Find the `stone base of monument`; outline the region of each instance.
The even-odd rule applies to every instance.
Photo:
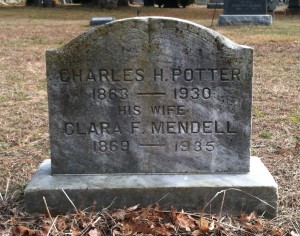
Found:
[[[51,175],[51,164],[50,160],[46,160],[42,163],[25,190],[25,203],[27,212],[46,213],[46,208],[43,199],[45,197],[49,210],[55,213],[70,212],[75,211],[70,201],[63,192],[62,189],[66,192],[68,196],[78,209],[83,210],[88,208],[95,203],[98,211],[109,206],[112,208],[123,208],[138,204],[145,206],[152,203],[158,203],[162,206],[168,208],[172,206],[179,210],[193,211],[197,212],[201,211],[208,202],[209,204],[205,211],[209,213],[219,213],[221,209],[223,213],[234,215],[244,212],[249,213],[255,210],[266,217],[270,218],[276,216],[277,202],[277,185],[270,173],[258,157],[251,157],[251,169],[249,173],[243,174],[135,174],[87,175]],[[224,196],[224,203],[221,202]]]
[[[252,25],[250,24],[257,25],[271,25],[272,23],[272,16],[268,15],[220,15],[219,18],[219,22],[218,20],[219,25]]]
[[[208,9],[223,9],[224,7],[224,3],[208,3],[207,6]]]

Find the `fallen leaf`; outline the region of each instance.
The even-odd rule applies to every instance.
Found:
[[[263,231],[263,226],[259,221],[255,221],[257,222],[243,224],[242,227],[243,228],[249,232],[256,233],[264,232]]]
[[[72,236],[80,236],[81,234],[81,232],[79,228],[73,225],[72,224],[71,230],[70,230],[72,234]]]
[[[258,215],[257,215],[256,211],[252,211],[254,212],[251,212],[249,216],[250,220],[256,219],[254,220],[258,219]]]
[[[300,236],[300,234],[297,233],[293,231],[291,231],[291,236]]]
[[[175,223],[177,218],[176,213],[176,209],[172,207],[171,208],[170,214],[172,218],[173,223],[174,222]]]
[[[185,212],[182,212],[178,214],[176,220],[175,224],[189,232],[191,232],[191,228],[192,230],[195,226],[194,221],[189,218],[186,214],[183,213]]]
[[[198,225],[199,225],[199,229],[201,233],[205,233],[209,232],[209,221],[203,217],[200,217]]]
[[[152,204],[149,205],[149,206],[142,211],[141,215],[140,215],[135,219],[144,220],[145,220],[149,214],[150,211],[152,207]]]
[[[48,234],[50,230],[51,229],[49,224],[44,224],[42,227],[41,231],[40,231],[42,235],[48,235]]]
[[[272,231],[272,236],[283,236],[283,234],[282,230],[278,229],[280,228],[274,227],[273,227],[271,231]],[[297,235],[298,234],[294,235],[293,235],[291,231],[291,235],[294,236],[300,236],[299,234]]]
[[[115,236],[121,236],[122,235],[123,236],[128,234],[124,234],[126,233],[120,231],[116,229],[115,228],[112,232],[112,235]]]
[[[163,226],[165,225],[160,225],[162,226],[158,226],[152,227],[152,234],[157,235],[171,236],[173,235],[172,233],[168,231],[166,227]]]
[[[122,210],[117,210],[117,211],[112,213],[112,216],[114,219],[123,221],[125,218],[126,214],[125,210],[121,209]]]
[[[192,236],[200,236],[203,234],[199,231],[201,230],[196,230],[192,232]]]
[[[156,202],[154,210],[157,211],[161,210],[160,209],[160,205],[157,203]]]
[[[250,222],[252,220],[256,220],[258,217],[256,212],[254,211],[249,214],[249,215],[245,213],[243,213],[239,216],[239,220],[242,222]]]
[[[151,230],[147,224],[142,222],[141,223],[137,223],[132,221],[130,222],[129,222],[125,224],[124,223],[124,228],[125,230],[123,231],[131,231],[131,234],[140,233],[145,233],[143,234],[151,233]]]
[[[4,230],[3,231],[0,227],[0,235],[3,236],[7,236],[11,235],[8,231]],[[1,228],[1,224],[0,226]]]
[[[133,206],[126,209],[128,211],[134,211],[139,207],[139,203],[138,205]]]
[[[166,223],[165,225],[164,223],[165,228],[174,230],[175,231],[176,231],[176,227],[172,224],[170,223]]]
[[[91,236],[98,236],[102,234],[99,234],[97,229],[96,228],[91,230],[88,232],[88,235]]]
[[[115,228],[112,232],[112,235],[115,236],[122,235],[122,232],[116,229]]]
[[[16,227],[12,229],[12,232],[13,236],[37,236],[38,234],[38,232],[34,230],[32,230],[26,227],[22,226],[16,226]]]
[[[213,231],[215,228],[215,222],[216,221],[212,220],[209,226],[209,231]]]
[[[57,231],[62,231],[67,227],[66,224],[65,220],[61,218],[57,220],[56,223],[56,228],[59,230]]]

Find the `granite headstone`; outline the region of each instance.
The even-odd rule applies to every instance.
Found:
[[[229,15],[262,15],[267,13],[267,7],[266,0],[225,0],[224,13],[224,14]]]
[[[219,25],[246,24],[257,24],[268,25],[272,23],[272,16],[266,14],[267,12],[267,5],[266,0],[224,0],[224,14],[219,16]]]
[[[289,0],[289,4],[287,10],[288,13],[294,13],[299,14],[300,12],[300,0]]]
[[[207,4],[207,8],[210,9],[222,9],[224,6],[224,0],[210,0],[209,4],[208,2]]]
[[[238,45],[218,33],[199,25],[186,21],[171,18],[157,17],[143,17],[116,21],[97,27],[73,40],[62,48],[49,50],[46,54],[49,114],[51,162],[45,160],[25,190],[25,200],[28,211],[41,212],[44,206],[42,196],[46,196],[49,207],[56,212],[69,210],[70,205],[64,202],[57,203],[56,198],[64,199],[61,189],[65,189],[78,207],[87,207],[97,200],[98,208],[109,204],[116,196],[115,207],[138,203],[146,204],[155,202],[166,194],[170,194],[166,201],[176,207],[188,209],[199,209],[221,189],[236,187],[253,194],[275,206],[273,209],[257,200],[247,198],[241,193],[234,194],[226,200],[233,212],[240,211],[244,204],[249,204],[245,210],[267,211],[272,215],[276,214],[277,186],[269,172],[258,159],[250,156],[253,49],[245,46]]]
[[[212,38],[209,31],[200,32],[194,25],[188,26],[195,31],[191,33],[179,22],[150,21],[150,25],[143,21],[135,20],[123,22],[122,29],[116,30],[121,24],[110,24],[104,35],[102,28],[84,35],[58,50],[48,50],[46,54],[52,170],[53,174],[92,174],[115,173],[209,173],[222,172],[237,173],[249,171],[251,124],[252,48],[234,45],[231,41],[225,48],[226,40],[221,37]]]
[[[206,4],[210,1],[208,0],[195,0],[195,4],[200,5],[208,5]]]

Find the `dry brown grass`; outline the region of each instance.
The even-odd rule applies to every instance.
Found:
[[[22,209],[22,190],[41,161],[49,157],[47,99],[45,77],[45,62],[44,53],[47,48],[59,47],[89,28],[88,24],[91,16],[113,16],[117,19],[136,16],[136,8],[120,8],[115,11],[110,11],[76,6],[72,7],[60,7],[52,9],[26,8],[22,7],[0,8],[0,102],[1,106],[0,119],[0,193],[4,196],[6,192],[7,181],[10,181],[6,202],[0,202],[0,232],[2,224],[11,225],[10,216],[19,214],[16,209]],[[251,46],[255,49],[254,64],[255,68],[253,88],[253,121],[252,154],[261,157],[272,173],[279,185],[279,217],[276,222],[279,226],[286,224],[293,228],[298,228],[291,220],[300,220],[300,161],[299,157],[300,123],[300,16],[293,16],[280,15],[275,17],[274,25],[267,27],[260,26],[224,27],[217,27],[215,18],[214,29],[238,43]],[[194,6],[183,9],[142,8],[142,16],[161,15],[187,19],[206,26],[210,26],[213,11]],[[218,10],[217,15],[222,11]]]

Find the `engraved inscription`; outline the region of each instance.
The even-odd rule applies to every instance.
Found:
[[[220,104],[229,106],[231,110],[234,109],[232,101],[235,101],[234,95],[222,96],[218,95],[214,96],[213,86],[209,87],[208,85],[214,83],[234,82],[239,83],[243,77],[240,69],[216,68],[199,68],[193,69],[189,68],[183,69],[153,69],[152,74],[154,83],[170,83],[175,84],[167,90],[161,88],[153,89],[148,88],[131,90],[130,86],[121,87],[116,85],[120,82],[135,82],[139,84],[149,83],[149,77],[146,77],[147,71],[144,69],[131,69],[127,68],[120,71],[113,69],[84,70],[82,69],[63,69],[60,74],[60,81],[65,84],[74,82],[79,83],[89,83],[90,97],[101,110],[105,107],[104,102],[117,102],[117,106],[113,106],[108,109],[116,115],[116,119],[120,118],[118,122],[112,122],[108,120],[92,121],[87,123],[71,121],[64,121],[64,133],[67,137],[74,136],[90,136],[97,137],[98,141],[92,141],[94,151],[102,153],[109,152],[125,152],[129,150],[129,141],[123,141],[108,139],[108,137],[118,137],[124,134],[129,135],[153,135],[162,137],[166,135],[204,135],[236,135],[238,132],[238,127],[233,123],[225,120],[192,120],[188,117],[193,114],[194,110],[178,103],[183,102],[197,100],[201,103],[201,101],[216,101]],[[173,148],[175,152],[184,152],[188,151],[197,152],[203,151],[212,152],[218,144],[217,140],[199,140],[193,141],[195,137],[191,136],[190,139],[182,141],[175,141],[175,147]],[[153,142],[137,144],[141,148],[164,148],[173,146],[174,142],[170,140],[166,137],[166,142],[160,143]],[[155,99],[157,104],[153,103],[146,106],[139,103],[139,99]],[[173,100],[175,104],[164,104],[161,99],[167,98]],[[184,81],[185,86],[176,86],[176,81]],[[130,117],[131,121],[124,120],[120,117]],[[175,116],[184,120],[169,119]],[[205,86],[200,85],[205,82]],[[138,117],[140,120],[133,119]],[[160,119],[155,121],[153,118]],[[148,121],[144,121],[145,117]]]
[[[129,141],[101,141],[95,142],[94,140],[93,145],[94,151],[98,152],[113,152],[120,151],[125,152],[129,151]]]
[[[238,69],[228,69],[222,68],[224,69],[208,68],[201,68],[197,69],[187,69],[183,70],[177,69],[173,69],[173,73],[172,78],[173,81],[182,80],[189,82],[196,81],[196,80],[201,81],[205,79],[211,81],[220,80],[218,81],[226,82],[236,80],[240,80],[240,70]]]
[[[183,151],[181,152],[189,151],[193,151],[198,152],[203,151],[212,152],[214,149],[215,142],[213,141],[192,141],[189,140],[185,141],[175,142],[175,151],[178,152]]]
[[[118,115],[127,116],[139,116],[141,113],[141,107],[137,105],[134,105],[130,106],[118,106]]]
[[[152,107],[151,105],[151,113],[154,115],[169,115],[174,114],[178,116],[183,116],[188,112],[185,107],[186,106],[167,106],[169,105],[164,106],[156,105],[158,106],[153,105]]]
[[[90,69],[87,71],[85,71],[81,69],[63,69],[60,74],[60,78],[61,82],[130,82],[135,81],[139,82],[144,80],[144,71],[141,69],[135,69],[137,70],[129,69],[123,69],[121,74],[117,73],[115,69],[100,69],[96,70]]]
[[[205,99],[209,99],[211,96],[211,89],[209,88],[198,88],[196,87],[192,88],[188,88],[182,87],[178,89],[176,87],[174,90],[174,98],[177,99],[187,99],[189,98],[194,99],[198,99],[200,98]]]
[[[153,121],[149,122],[136,122],[129,122],[130,130],[131,134],[138,133],[142,127],[146,130],[151,130],[150,134],[200,134],[236,134],[237,132],[236,127],[229,121],[225,122],[215,121],[175,121],[157,122]],[[65,122],[64,127],[64,132],[66,136],[77,135],[92,135],[90,134],[102,136],[103,134],[108,135],[121,135],[127,130],[127,126],[121,125],[117,122],[93,122],[89,123],[69,122]],[[151,129],[146,128],[151,127]]]
[[[97,89],[93,89],[92,96],[94,100],[99,99],[99,100],[110,99],[118,99],[116,98],[123,99],[127,99],[128,97],[128,90],[127,88],[115,89],[108,89],[108,90],[103,88],[99,88]]]
[[[122,69],[120,72],[115,69],[90,69],[86,70],[80,69],[62,69],[60,72],[60,81],[64,83],[76,82],[78,83],[82,82],[99,83],[112,83],[135,82],[145,82],[145,75],[147,71],[143,69]],[[241,73],[240,69],[236,68],[228,69],[230,68],[199,68],[191,69],[193,68],[179,69],[153,69],[152,73],[154,82],[180,81],[180,80],[188,82],[203,81],[211,81],[232,82],[237,80],[241,80]]]
[[[228,120],[225,125],[220,122],[216,121],[204,121],[200,122],[196,121],[189,121],[181,122],[170,121],[166,122],[151,122],[152,134],[196,134],[200,133],[205,134],[236,134],[237,132],[232,126],[232,125]]]

